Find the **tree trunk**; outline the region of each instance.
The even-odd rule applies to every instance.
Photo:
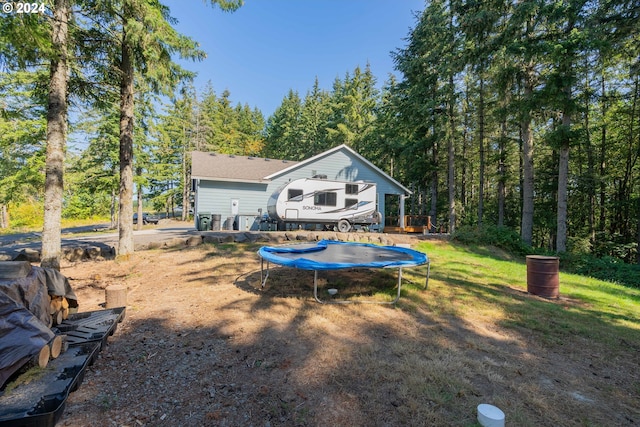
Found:
[[[438,185],[438,146],[437,142],[433,145],[432,154],[433,170],[431,174],[430,187],[431,199],[429,215],[432,219],[432,224],[436,225],[437,213]]]
[[[453,94],[451,94],[451,98],[449,104],[449,123],[450,125],[448,147],[448,186],[449,208],[449,232],[453,234],[456,229],[455,191],[455,147],[454,143],[455,135],[454,105],[453,106],[454,98]],[[453,75],[451,75],[449,81],[450,88],[454,87]]]
[[[504,217],[506,193],[505,182],[506,182],[505,161],[506,151],[505,146],[507,138],[507,123],[505,117],[501,122],[501,132],[499,146],[499,163],[498,172],[499,176],[498,181],[498,227],[504,227]]]
[[[601,111],[602,121],[600,141],[599,166],[599,179],[600,183],[599,194],[600,207],[598,227],[599,231],[606,231],[606,205],[606,182],[605,178],[606,168],[606,157],[607,135],[607,119],[606,119],[608,108],[606,101],[606,82],[604,70],[601,75],[601,92],[600,96],[601,102]]]
[[[484,78],[482,74],[484,70],[481,70],[479,94],[479,109],[478,113],[479,125],[478,137],[479,143],[479,182],[478,205],[478,226],[482,226],[484,209],[484,186],[485,164],[485,146],[484,142],[485,136],[485,122],[484,111],[485,107],[484,102]]]
[[[567,228],[567,202],[568,198],[567,194],[568,174],[569,152],[569,141],[564,141],[559,151],[558,187],[557,202],[557,225],[556,248],[557,252],[566,252]],[[565,113],[563,116],[563,127],[569,128],[571,123],[571,119],[569,114]]]
[[[595,166],[595,158],[590,129],[590,101],[589,96],[591,92],[589,81],[590,73],[587,73],[587,77],[585,79],[585,86],[587,90],[585,90],[584,101],[585,133],[585,141],[587,153],[587,170],[588,182],[587,186],[588,222],[590,241],[593,247],[596,238],[595,233],[595,211],[596,207]],[[589,62],[586,60],[587,70],[589,69]]]
[[[534,164],[533,166],[534,150],[533,137],[531,129],[531,114],[528,105],[523,114],[523,118],[521,122],[522,144],[523,181],[522,196],[522,209],[521,236],[524,243],[530,246],[532,245],[534,207]],[[529,63],[526,68],[525,73],[525,88],[524,97],[526,102],[531,100],[533,93],[533,64]]]
[[[640,197],[638,197],[637,202],[637,211],[636,215],[637,221],[637,248],[640,248]],[[636,263],[640,265],[640,250],[636,250]]]
[[[571,143],[571,138],[572,115],[575,109],[575,105],[572,95],[572,86],[575,81],[575,76],[574,65],[576,63],[575,50],[571,41],[571,37],[576,25],[576,17],[571,7],[568,14],[566,26],[564,29],[562,38],[568,45],[566,52],[560,59],[558,68],[560,72],[560,76],[562,83],[560,90],[562,97],[562,111],[561,138],[559,150],[558,182],[557,199],[557,219],[556,242],[556,249],[558,253],[566,252],[567,246],[567,231],[568,217],[567,213],[568,193],[569,155]]]
[[[54,18],[52,22],[52,42],[54,58],[52,58],[50,68],[50,81],[47,118],[47,138],[45,176],[44,222],[42,238],[42,245],[41,266],[60,269],[61,247],[61,219],[63,192],[64,154],[66,141],[67,125],[67,51],[68,23],[69,12],[67,0],[55,0],[54,7]]]
[[[0,204],[0,228],[9,228],[9,218],[8,214],[7,205],[5,204]]]
[[[469,119],[468,106],[470,103],[470,91],[468,79],[465,83],[465,97],[463,117],[464,122],[462,134],[462,150],[461,157],[460,186],[460,191],[461,211],[459,215],[465,216],[465,207],[467,206],[469,198],[467,194],[467,182],[470,181],[467,176],[467,167],[468,163],[467,154],[467,149],[468,129],[470,128]]]
[[[123,31],[122,46],[121,77],[120,131],[120,149],[119,153],[120,167],[119,235],[118,248],[118,257],[126,257],[134,253],[133,225],[132,219],[133,213],[133,141],[134,119],[134,76],[133,53],[127,34]]]
[[[190,193],[191,184],[189,163],[188,156],[188,145],[187,140],[186,131],[183,126],[183,136],[182,165],[182,177],[183,181],[182,194],[182,213],[181,220],[186,221],[189,215],[190,203],[189,197]]]
[[[114,230],[117,226],[116,219],[116,211],[115,206],[117,197],[115,189],[112,189],[111,193],[110,214],[110,228]]]
[[[566,82],[562,90],[564,97],[564,106],[562,114],[562,138],[559,153],[558,182],[557,205],[557,226],[556,247],[557,253],[566,252],[567,234],[567,213],[568,189],[569,157],[572,119],[571,115],[573,109],[572,104],[571,81],[573,80],[572,72],[573,62],[569,54],[565,59],[561,66],[563,76]],[[574,27],[572,20],[568,26],[569,31]]]
[[[144,224],[143,221],[143,201],[142,186],[138,184],[137,189],[137,220],[136,229],[138,230],[142,230]],[[141,172],[142,171],[138,170],[138,176],[140,176]]]

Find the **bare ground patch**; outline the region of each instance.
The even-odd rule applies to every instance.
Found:
[[[480,316],[468,308],[462,317],[449,308],[457,305],[451,285],[435,280],[423,291],[424,268],[406,276],[414,283],[403,284],[403,295],[397,305],[321,305],[312,300],[313,273],[274,268],[264,289],[260,288],[260,268],[255,245],[232,245],[203,245],[192,248],[140,251],[129,261],[88,261],[62,268],[77,293],[81,311],[101,309],[105,286],[124,283],[129,290],[127,316],[87,374],[81,387],[70,396],[60,425],[77,426],[195,425],[210,426],[474,426],[478,403],[493,403],[505,411],[508,425],[530,426],[637,425],[640,421],[639,349],[629,344],[627,352],[612,352],[577,336],[573,342],[548,342],[525,328],[505,327],[504,318]],[[366,270],[321,274],[320,292],[327,299],[326,286],[337,287],[340,297],[362,295],[368,298],[393,299],[395,272]],[[505,287],[515,305],[529,296]]]

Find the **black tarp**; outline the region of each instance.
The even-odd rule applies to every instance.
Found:
[[[32,267],[30,272],[24,277],[8,279],[0,278],[0,387],[2,387],[8,378],[34,356],[55,337],[51,327],[50,300],[49,295],[64,296],[69,302],[70,307],[78,307],[77,298],[71,288],[67,278],[55,269],[36,267]]]

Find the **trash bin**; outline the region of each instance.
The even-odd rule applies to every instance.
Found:
[[[212,224],[211,229],[214,231],[220,231],[221,229],[221,215],[219,214],[213,214],[212,217]]]
[[[559,257],[531,255],[526,256],[527,276],[527,291],[532,294],[547,298],[559,298]]]
[[[212,215],[213,214],[207,213],[198,213],[198,217],[197,228],[200,231],[206,231],[211,229]]]
[[[235,217],[233,216],[229,216],[231,217],[227,217],[226,224],[226,230],[231,231],[235,230],[234,229],[234,225]]]

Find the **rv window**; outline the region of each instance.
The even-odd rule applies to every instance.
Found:
[[[337,194],[334,192],[316,192],[314,196],[314,204],[322,206],[336,206]]]
[[[346,184],[345,191],[346,194],[358,194],[358,185],[356,184]]]
[[[303,199],[303,191],[298,189],[289,189],[288,192],[288,201],[302,201]]]
[[[345,208],[357,209],[358,205],[358,200],[356,199],[345,199]]]

